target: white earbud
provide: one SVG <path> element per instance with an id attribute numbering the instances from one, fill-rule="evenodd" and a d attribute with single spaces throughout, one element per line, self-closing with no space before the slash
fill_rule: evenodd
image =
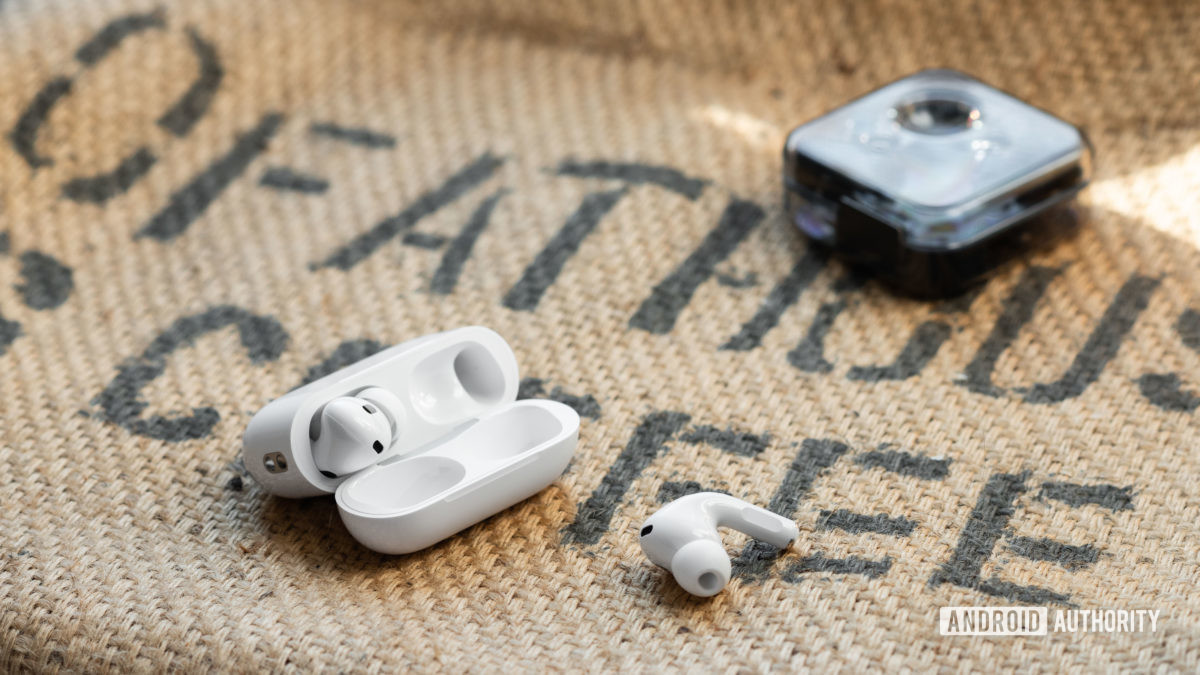
<path id="1" fill-rule="evenodd" d="M 342 396 L 333 399 L 323 406 L 314 418 L 310 433 L 314 438 L 312 453 L 314 464 L 325 477 L 334 478 L 350 474 L 377 463 L 399 434 L 400 417 L 403 413 L 402 405 L 388 392 L 379 388 L 369 388 L 353 396 Z"/>
<path id="2" fill-rule="evenodd" d="M 731 563 L 717 531 L 718 527 L 728 527 L 784 549 L 800 536 L 797 525 L 789 519 L 731 496 L 713 492 L 702 492 L 682 497 L 664 506 L 645 521 L 641 530 L 640 540 L 643 551 L 653 563 L 672 572 L 678 584 L 691 594 L 703 597 L 715 595 L 725 587 L 731 575 Z"/>

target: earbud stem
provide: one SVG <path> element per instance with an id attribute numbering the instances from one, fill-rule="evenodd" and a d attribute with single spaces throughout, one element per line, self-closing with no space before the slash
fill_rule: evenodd
<path id="1" fill-rule="evenodd" d="M 728 527 L 780 548 L 785 548 L 799 537 L 799 530 L 794 521 L 757 506 L 729 497 L 728 500 L 714 500 L 710 507 L 718 527 Z"/>

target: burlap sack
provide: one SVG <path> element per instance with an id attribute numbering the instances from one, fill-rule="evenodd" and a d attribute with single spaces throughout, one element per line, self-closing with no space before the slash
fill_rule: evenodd
<path id="1" fill-rule="evenodd" d="M 194 1 L 0 2 L 0 232 L 0 453 L 5 471 L 0 582 L 0 664 L 10 670 L 521 670 L 1010 669 L 1200 668 L 1197 411 L 1200 406 L 1200 54 L 1200 16 L 1194 3 L 1070 2 L 949 3 L 575 2 Z M 1079 204 L 1081 235 L 1002 270 L 979 292 L 949 304 L 901 300 L 808 249 L 780 212 L 780 146 L 789 128 L 885 82 L 927 66 L 956 66 L 1085 127 L 1097 147 L 1097 176 Z M 511 341 L 523 370 L 523 394 L 569 401 L 584 416 L 577 456 L 563 478 L 539 495 L 419 554 L 389 558 L 361 548 L 342 527 L 332 498 L 291 501 L 266 496 L 239 462 L 241 432 L 257 408 L 293 387 L 392 343 L 469 323 L 491 326 Z M 802 539 L 782 557 L 729 534 L 736 579 L 715 599 L 694 600 L 640 554 L 636 527 L 665 500 L 698 488 L 723 490 L 797 519 Z M 1026 604 L 1053 608 L 1159 610 L 1156 631 L 1001 638 L 941 637 L 939 607 Z"/>

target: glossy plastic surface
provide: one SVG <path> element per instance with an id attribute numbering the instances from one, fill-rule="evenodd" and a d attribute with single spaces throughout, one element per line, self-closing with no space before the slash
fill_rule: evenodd
<path id="1" fill-rule="evenodd" d="M 679 498 L 662 507 L 644 522 L 639 535 L 639 540 L 644 553 L 655 564 L 671 571 L 679 585 L 693 595 L 708 597 L 720 592 L 729 580 L 731 571 L 730 563 L 717 529 L 728 527 L 780 548 L 787 548 L 800 534 L 794 521 L 757 506 L 723 493 L 701 492 Z"/>
<path id="2" fill-rule="evenodd" d="M 458 426 L 515 399 L 519 381 L 516 357 L 504 339 L 489 328 L 467 327 L 414 339 L 390 348 L 297 389 L 269 403 L 253 417 L 243 437 L 243 454 L 247 470 L 271 493 L 286 497 L 301 497 L 332 493 L 346 476 L 329 477 L 321 474 L 313 459 L 314 423 L 324 405 L 339 397 L 359 395 L 376 387 L 393 396 L 399 407 L 387 411 L 396 416 L 397 435 L 376 461 L 404 454 L 449 433 Z M 264 459 L 278 454 L 286 460 L 286 470 L 271 472 Z"/>
<path id="3" fill-rule="evenodd" d="M 572 408 L 553 401 L 525 400 L 508 404 L 487 415 L 447 439 L 441 439 L 425 449 L 378 464 L 351 477 L 337 489 L 336 498 L 343 521 L 356 539 L 373 550 L 388 553 L 405 553 L 420 550 L 542 490 L 561 474 L 572 456 L 578 437 L 579 417 Z"/>
<path id="4" fill-rule="evenodd" d="M 952 295 L 1007 257 L 1012 249 L 987 251 L 1005 232 L 1029 224 L 1033 217 L 1071 198 L 1088 183 L 1092 150 L 1081 132 L 1069 123 L 955 70 L 927 70 L 894 82 L 793 130 L 784 148 L 786 207 L 797 227 L 812 239 L 829 246 L 851 262 L 870 266 L 899 288 L 920 295 Z"/>
<path id="5" fill-rule="evenodd" d="M 519 378 L 513 351 L 499 335 L 484 327 L 468 327 L 412 340 L 386 350 L 293 391 L 265 406 L 251 421 L 243 437 L 243 456 L 247 469 L 270 493 L 291 498 L 334 493 L 346 527 L 364 545 L 384 553 L 405 553 L 429 546 L 543 489 L 562 474 L 578 442 L 579 417 L 572 408 L 553 401 L 529 400 L 515 401 Z M 345 429 L 346 420 L 361 411 L 360 428 Z M 350 467 L 353 471 L 343 476 L 328 468 Z M 362 461 L 365 442 L 367 461 Z"/>

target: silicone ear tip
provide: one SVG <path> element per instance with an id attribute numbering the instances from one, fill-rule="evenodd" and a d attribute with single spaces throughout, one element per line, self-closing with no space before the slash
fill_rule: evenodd
<path id="1" fill-rule="evenodd" d="M 703 539 L 686 544 L 676 553 L 671 562 L 671 570 L 676 580 L 685 591 L 700 597 L 708 597 L 718 594 L 727 584 L 731 575 L 731 563 L 722 545 L 715 541 Z"/>

